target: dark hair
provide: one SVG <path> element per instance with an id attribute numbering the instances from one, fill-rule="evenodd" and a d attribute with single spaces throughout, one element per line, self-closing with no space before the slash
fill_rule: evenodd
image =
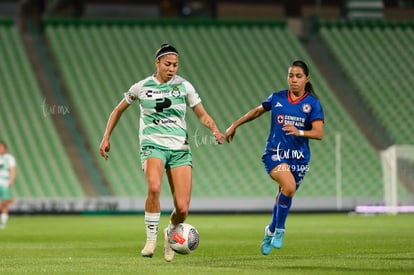
<path id="1" fill-rule="evenodd" d="M 156 52 L 155 56 L 155 60 L 159 60 L 162 56 L 170 54 L 175 54 L 177 56 L 179 55 L 177 50 L 172 46 L 166 43 L 165 43 L 160 46 L 160 47 Z"/>
<path id="2" fill-rule="evenodd" d="M 0 140 L 0 144 L 2 144 L 6 149 L 7 147 L 7 143 L 6 145 L 5 141 Z"/>
<path id="3" fill-rule="evenodd" d="M 291 65 L 292 68 L 293 66 L 302 68 L 303 71 L 306 76 L 309 76 L 309 69 L 307 65 L 304 61 L 299 60 L 295 60 Z M 315 92 L 311 83 L 308 81 L 305 86 L 305 91 L 309 92 L 311 94 L 315 97 L 318 98 L 318 97 Z"/>

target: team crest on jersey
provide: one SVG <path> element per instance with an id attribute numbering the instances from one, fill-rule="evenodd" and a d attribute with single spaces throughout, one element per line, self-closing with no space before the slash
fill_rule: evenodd
<path id="1" fill-rule="evenodd" d="M 302 107 L 302 109 L 304 113 L 309 113 L 310 112 L 312 108 L 311 109 L 311 105 L 306 103 L 307 104 L 303 104 Z"/>
<path id="2" fill-rule="evenodd" d="M 278 124 L 284 124 L 284 115 L 278 115 L 276 119 Z"/>
<path id="3" fill-rule="evenodd" d="M 173 88 L 171 92 L 171 95 L 174 97 L 179 97 L 180 95 L 180 91 L 178 87 L 176 86 L 174 87 Z"/>

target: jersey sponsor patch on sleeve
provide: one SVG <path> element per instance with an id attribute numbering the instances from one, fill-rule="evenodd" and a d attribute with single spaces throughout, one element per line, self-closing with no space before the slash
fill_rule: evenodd
<path id="1" fill-rule="evenodd" d="M 137 96 L 133 93 L 129 91 L 130 92 L 126 92 L 124 95 L 124 97 L 128 104 L 130 104 L 137 100 Z"/>

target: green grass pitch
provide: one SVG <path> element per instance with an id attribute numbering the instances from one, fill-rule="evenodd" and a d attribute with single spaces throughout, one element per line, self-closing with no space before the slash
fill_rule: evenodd
<path id="1" fill-rule="evenodd" d="M 200 245 L 194 253 L 189 255 L 176 255 L 173 262 L 168 263 L 163 260 L 162 252 L 163 236 L 159 235 L 157 250 L 153 258 L 141 258 L 140 253 L 145 241 L 145 231 L 142 215 L 72 216 L 11 216 L 7 228 L 0 231 L 0 274 L 244 274 L 414 274 L 414 214 L 401 214 L 396 216 L 380 215 L 365 216 L 341 214 L 305 214 L 291 213 L 288 218 L 284 246 L 281 250 L 274 249 L 269 256 L 261 256 L 260 249 L 264 225 L 270 220 L 270 214 L 244 214 L 224 215 L 190 214 L 187 222 L 196 226 L 200 234 Z M 169 217 L 165 214 L 161 221 L 161 233 L 167 222 Z"/>

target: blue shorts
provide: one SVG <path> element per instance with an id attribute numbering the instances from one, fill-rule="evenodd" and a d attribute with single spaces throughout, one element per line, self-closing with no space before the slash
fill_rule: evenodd
<path id="1" fill-rule="evenodd" d="M 151 157 L 154 157 L 162 160 L 166 170 L 170 169 L 175 167 L 188 165 L 192 167 L 192 155 L 190 150 L 167 150 L 150 146 L 145 146 L 141 148 L 141 162 L 143 166 L 145 160 Z"/>
<path id="2" fill-rule="evenodd" d="M 288 167 L 279 168 L 291 172 L 295 179 L 295 181 L 297 185 L 298 186 L 304 177 L 306 173 L 309 169 L 309 165 L 308 162 L 302 162 L 295 160 L 282 160 L 276 159 L 274 154 L 263 154 L 262 159 L 265 169 L 268 174 L 277 166 L 280 164 L 284 163 L 288 165 Z"/>

